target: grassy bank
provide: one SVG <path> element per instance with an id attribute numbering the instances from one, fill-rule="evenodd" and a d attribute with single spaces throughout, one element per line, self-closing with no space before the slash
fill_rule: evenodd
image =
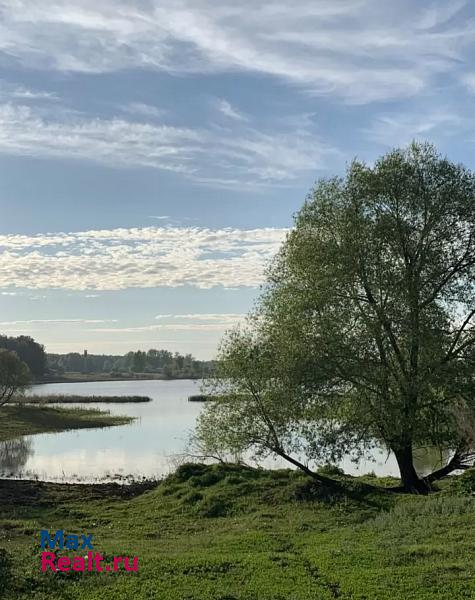
<path id="1" fill-rule="evenodd" d="M 473 473 L 450 481 L 441 492 L 427 497 L 402 496 L 372 485 L 389 483 L 374 479 L 339 478 L 336 484 L 317 487 L 299 473 L 287 471 L 265 472 L 238 467 L 186 465 L 153 489 L 65 485 L 24 482 L 0 482 L 0 568 L 3 574 L 0 595 L 6 598 L 117 600 L 129 598 L 167 600 L 400 600 L 429 600 L 472 599 L 475 595 L 473 554 L 475 547 L 475 506 Z M 94 549 L 110 560 L 113 555 L 139 556 L 139 573 L 40 573 L 39 531 L 43 526 L 54 532 L 58 527 L 70 533 L 93 533 Z"/>
<path id="2" fill-rule="evenodd" d="M 114 416 L 102 411 L 90 409 L 66 408 L 15 404 L 3 406 L 0 411 L 0 442 L 20 436 L 38 433 L 54 432 L 72 429 L 103 427 L 115 425 L 120 425 L 130 422 L 132 418 L 124 416 Z"/>
<path id="3" fill-rule="evenodd" d="M 151 398 L 147 396 L 106 396 L 96 395 L 86 396 L 67 394 L 37 395 L 32 394 L 27 396 L 14 397 L 10 402 L 12 404 L 25 404 L 23 403 L 33 404 L 82 403 L 139 403 L 150 402 Z"/>

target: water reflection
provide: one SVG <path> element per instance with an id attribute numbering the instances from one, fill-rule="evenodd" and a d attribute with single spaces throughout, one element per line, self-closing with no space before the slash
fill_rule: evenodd
<path id="1" fill-rule="evenodd" d="M 136 417 L 132 424 L 102 429 L 86 429 L 36 435 L 0 444 L 0 475 L 6 476 L 36 478 L 55 481 L 82 481 L 121 480 L 129 475 L 136 477 L 162 477 L 175 469 L 177 457 L 184 452 L 188 437 L 202 408 L 202 404 L 187 401 L 188 396 L 199 393 L 199 383 L 192 381 L 156 381 L 96 382 L 34 386 L 32 392 L 38 394 L 111 395 L 146 395 L 153 399 L 148 403 L 126 404 L 87 404 L 82 407 L 108 410 L 113 414 L 125 414 Z M 353 463 L 348 457 L 338 465 L 351 475 L 360 475 L 372 472 L 379 476 L 398 475 L 397 464 L 393 455 L 383 450 L 374 449 L 370 458 Z M 447 457 L 432 449 L 416 453 L 416 468 L 420 474 L 424 475 L 441 465 Z M 266 468 L 288 468 L 289 464 L 281 460 L 268 459 L 260 465 Z"/>
<path id="2" fill-rule="evenodd" d="M 15 475 L 23 469 L 29 459 L 33 455 L 32 440 L 28 438 L 21 437 L 11 440 L 0 442 L 0 473 L 7 475 Z"/>

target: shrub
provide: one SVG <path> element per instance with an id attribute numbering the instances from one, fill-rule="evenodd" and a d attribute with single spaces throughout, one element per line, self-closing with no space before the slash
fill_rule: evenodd
<path id="1" fill-rule="evenodd" d="M 326 464 L 318 468 L 317 472 L 320 474 L 330 476 L 341 475 L 345 475 L 344 470 L 336 465 L 332 464 Z"/>

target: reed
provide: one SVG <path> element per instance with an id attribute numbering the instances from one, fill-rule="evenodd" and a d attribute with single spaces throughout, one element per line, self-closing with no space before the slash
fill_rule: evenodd
<path id="1" fill-rule="evenodd" d="M 14 397 L 10 402 L 16 404 L 66 404 L 77 403 L 81 404 L 92 403 L 137 403 L 150 402 L 151 398 L 147 396 L 139 396 L 135 395 L 129 396 L 112 396 L 94 395 L 88 396 L 59 394 L 45 395 L 38 395 L 19 396 Z"/>

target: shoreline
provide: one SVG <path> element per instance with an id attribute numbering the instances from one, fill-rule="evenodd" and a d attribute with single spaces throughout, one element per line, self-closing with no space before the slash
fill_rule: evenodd
<path id="1" fill-rule="evenodd" d="M 102 377 L 98 374 L 94 375 L 81 377 L 71 377 L 63 376 L 43 378 L 40 380 L 36 380 L 32 381 L 31 385 L 41 385 L 61 383 L 92 383 L 113 382 L 122 381 L 126 382 L 137 381 L 176 381 L 187 380 L 198 381 L 200 378 L 186 377 L 176 377 L 168 378 L 160 376 L 132 377 Z"/>
<path id="2" fill-rule="evenodd" d="M 49 394 L 45 395 L 31 394 L 13 398 L 9 400 L 8 405 L 41 405 L 74 404 L 90 404 L 94 403 L 103 404 L 126 404 L 147 403 L 153 400 L 148 396 L 129 395 L 125 396 L 110 396 L 96 395 L 92 394 L 87 396 L 71 394 Z"/>

